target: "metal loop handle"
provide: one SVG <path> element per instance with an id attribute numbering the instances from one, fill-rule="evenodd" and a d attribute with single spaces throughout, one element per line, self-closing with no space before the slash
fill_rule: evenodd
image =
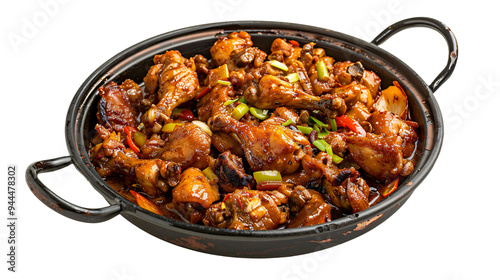
<path id="1" fill-rule="evenodd" d="M 447 65 L 443 69 L 429 86 L 430 89 L 434 92 L 450 77 L 453 72 L 457 62 L 458 54 L 458 48 L 457 41 L 452 31 L 446 25 L 439 21 L 431 18 L 421 17 L 416 17 L 414 18 L 404 19 L 388 27 L 372 40 L 372 43 L 378 46 L 395 34 L 405 29 L 415 27 L 427 27 L 435 30 L 443 36 L 447 42 L 449 54 Z"/>
<path id="2" fill-rule="evenodd" d="M 41 161 L 33 163 L 27 168 L 25 176 L 26 176 L 26 180 L 33 194 L 48 207 L 62 215 L 75 220 L 90 223 L 96 223 L 106 221 L 118 215 L 121 211 L 121 206 L 118 204 L 111 205 L 106 207 L 91 209 L 78 206 L 67 201 L 61 198 L 53 192 L 40 181 L 37 174 L 55 171 L 65 167 L 72 163 L 72 158 L 68 156 L 64 157 Z"/>

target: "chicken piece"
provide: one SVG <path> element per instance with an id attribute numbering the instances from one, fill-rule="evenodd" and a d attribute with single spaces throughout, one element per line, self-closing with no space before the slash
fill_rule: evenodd
<path id="1" fill-rule="evenodd" d="M 370 110 L 372 108 L 374 101 L 371 94 L 369 89 L 362 85 L 357 82 L 353 82 L 347 85 L 339 87 L 336 87 L 333 91 L 335 95 L 341 98 L 345 101 L 347 107 L 351 108 L 358 102 L 360 102 L 364 105 Z"/>
<path id="2" fill-rule="evenodd" d="M 289 199 L 291 214 L 298 213 L 293 218 L 286 226 L 286 228 L 291 228 L 302 227 L 324 223 L 331 220 L 331 206 L 324 200 L 318 191 L 305 189 L 304 187 L 299 186 L 294 189 Z"/>
<path id="3" fill-rule="evenodd" d="M 237 189 L 240 189 L 244 187 L 250 187 L 249 183 L 250 184 L 253 179 L 251 175 L 246 174 L 243 165 L 241 158 L 234 155 L 229 151 L 226 151 L 218 156 L 214 164 L 214 173 L 218 176 L 219 180 L 218 184 L 221 187 L 222 191 L 227 193 L 232 192 Z"/>
<path id="4" fill-rule="evenodd" d="M 157 80 L 159 84 L 157 94 L 160 101 L 146 113 L 143 122 L 150 125 L 159 120 L 168 121 L 174 109 L 181 104 L 193 99 L 198 95 L 199 83 L 196 72 L 191 68 L 189 68 L 183 63 L 184 59 L 178 51 L 171 50 L 160 56 L 155 56 L 155 63 L 164 65 L 159 71 L 155 71 L 157 66 L 153 66 L 150 70 L 152 76 L 146 76 L 145 81 L 149 90 L 154 90 L 155 86 L 153 81 Z M 155 78 L 155 73 L 158 73 L 158 78 Z"/>
<path id="5" fill-rule="evenodd" d="M 149 139 L 148 138 L 140 149 L 140 157 L 143 158 L 151 158 L 155 157 L 152 155 L 158 155 L 163 147 L 165 147 L 166 143 L 161 137 L 161 136 L 157 134 L 153 134 Z"/>
<path id="6" fill-rule="evenodd" d="M 247 48 L 251 47 L 253 43 L 249 34 L 243 30 L 239 32 L 233 32 L 226 37 L 219 37 L 218 41 L 214 43 L 210 50 L 213 62 L 218 66 L 223 66 L 221 65 L 227 64 L 229 71 L 238 70 L 238 65 L 237 67 L 236 62 L 239 58 L 234 55 L 242 52 Z"/>
<path id="7" fill-rule="evenodd" d="M 335 165 L 333 163 L 331 156 L 324 152 L 320 152 L 316 157 L 314 157 L 307 155 L 303 157 L 302 162 L 302 166 L 304 171 L 309 175 L 311 179 L 315 180 L 319 180 L 322 178 L 324 178 L 334 185 L 338 185 L 342 183 L 346 178 L 353 177 L 359 177 L 360 175 L 356 169 L 352 167 L 350 168 L 340 169 Z"/>
<path id="8" fill-rule="evenodd" d="M 241 158 L 245 156 L 242 148 L 240 144 L 228 134 L 217 132 L 218 133 L 213 133 L 211 141 L 212 141 L 212 145 L 221 153 L 223 153 L 229 150 L 232 154 L 237 156 Z"/>
<path id="9" fill-rule="evenodd" d="M 347 135 L 346 140 L 351 158 L 357 164 L 367 173 L 379 180 L 393 181 L 399 175 L 403 167 L 402 137 L 396 136 L 379 136 L 368 132 L 366 137 L 362 137 L 358 135 Z"/>
<path id="10" fill-rule="evenodd" d="M 363 85 L 369 89 L 374 100 L 380 88 L 381 80 L 375 73 L 371 71 L 365 70 L 363 73 L 363 77 L 360 82 Z"/>
<path id="11" fill-rule="evenodd" d="M 278 38 L 274 40 L 270 48 L 272 52 L 280 52 L 286 57 L 290 56 L 292 54 L 293 50 L 293 46 L 285 40 L 281 38 Z"/>
<path id="12" fill-rule="evenodd" d="M 269 119 L 263 122 L 259 126 L 255 126 L 240 122 L 230 116 L 220 114 L 215 116 L 209 124 L 214 132 L 221 131 L 224 133 L 235 133 L 240 140 L 247 160 L 252 170 L 277 170 L 284 174 L 290 174 L 296 171 L 300 166 L 300 162 L 303 156 L 307 154 L 312 154 L 312 149 L 309 142 L 300 132 L 296 132 L 279 125 L 268 123 Z M 280 124 L 286 120 L 281 119 Z"/>
<path id="13" fill-rule="evenodd" d="M 98 104 L 98 110 L 97 117 L 99 122 L 107 128 L 120 132 L 123 132 L 125 126 L 137 127 L 139 123 L 138 120 L 138 115 L 131 102 L 126 90 L 119 86 L 114 81 L 100 87 L 98 91 L 101 98 Z"/>
<path id="14" fill-rule="evenodd" d="M 172 190 L 172 202 L 176 210 L 192 223 L 196 223 L 201 220 L 204 210 L 210 206 L 211 204 L 219 199 L 219 193 L 217 185 L 211 185 L 204 173 L 196 168 L 191 167 L 182 172 L 179 184 Z"/>
<path id="15" fill-rule="evenodd" d="M 244 96 L 247 101 L 254 106 L 263 109 L 272 109 L 284 106 L 284 107 L 301 109 L 316 110 L 320 110 L 330 118 L 333 118 L 344 113 L 346 109 L 344 101 L 340 98 L 336 98 L 331 95 L 324 95 L 320 97 L 310 95 L 299 89 L 294 88 L 291 84 L 287 83 L 272 75 L 264 75 L 259 82 L 259 90 L 254 92 L 249 92 L 245 91 Z"/>
<path id="16" fill-rule="evenodd" d="M 159 87 L 159 83 L 160 73 L 163 67 L 163 64 L 156 64 L 152 66 L 151 66 L 147 74 L 143 79 L 145 88 L 145 92 L 149 94 L 156 94 L 157 91 Z"/>
<path id="17" fill-rule="evenodd" d="M 328 180 L 323 180 L 323 185 L 328 194 L 332 204 L 340 208 L 350 212 L 355 213 L 366 209 L 369 207 L 369 203 L 368 199 L 370 191 L 366 181 L 359 177 L 352 177 L 345 180 L 339 185 L 335 185 L 331 184 Z"/>
<path id="18" fill-rule="evenodd" d="M 337 85 L 335 81 L 334 77 L 331 73 L 333 68 L 334 59 L 331 57 L 324 57 L 318 60 L 323 62 L 327 70 L 330 74 L 325 76 L 320 79 L 318 75 L 316 64 L 312 65 L 309 69 L 308 74 L 309 75 L 313 91 L 313 95 L 319 96 L 326 93 L 330 93 L 334 88 Z"/>
<path id="19" fill-rule="evenodd" d="M 159 150 L 159 158 L 166 161 L 172 161 L 181 164 L 183 170 L 189 167 L 195 167 L 200 169 L 204 169 L 208 166 L 210 158 L 209 156 L 211 143 L 211 137 L 199 127 L 194 124 L 190 123 L 183 125 L 177 126 L 173 132 L 168 137 L 166 146 Z"/>
<path id="20" fill-rule="evenodd" d="M 286 196 L 276 191 L 272 192 L 250 190 L 245 188 L 239 189 L 230 194 L 221 202 L 214 204 L 209 207 L 203 220 L 204 225 L 222 228 L 245 230 L 268 230 L 277 228 L 278 225 L 285 222 L 287 218 L 287 213 L 282 210 L 279 206 L 287 201 Z"/>
<path id="21" fill-rule="evenodd" d="M 218 84 L 214 88 L 197 103 L 197 110 L 200 121 L 206 122 L 209 118 L 214 116 L 218 114 L 225 114 L 230 115 L 235 106 L 234 103 L 227 106 L 224 105 L 224 103 L 230 100 L 234 99 L 234 95 L 235 95 L 231 86 L 226 86 Z"/>
<path id="22" fill-rule="evenodd" d="M 380 112 L 376 111 L 367 119 L 373 127 L 373 133 L 378 135 L 389 136 L 400 136 L 403 140 L 402 146 L 403 152 L 403 157 L 407 158 L 411 156 L 415 147 L 415 142 L 418 138 L 416 133 L 414 129 L 404 121 L 397 116 L 388 111 Z"/>

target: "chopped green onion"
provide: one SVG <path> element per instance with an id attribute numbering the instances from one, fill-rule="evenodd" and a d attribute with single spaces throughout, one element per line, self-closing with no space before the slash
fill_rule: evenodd
<path id="1" fill-rule="evenodd" d="M 326 142 L 327 141 L 320 139 L 322 140 L 317 140 L 313 142 L 314 147 L 315 146 L 322 151 L 325 152 L 331 156 L 334 163 L 337 164 L 339 163 L 344 159 L 333 153 L 331 145 Z"/>
<path id="2" fill-rule="evenodd" d="M 308 122 L 311 125 L 317 124 L 319 127 L 323 128 L 327 128 L 328 126 L 328 125 L 317 119 L 311 116 L 310 115 Z M 312 121 L 312 122 L 309 121 L 313 120 Z"/>
<path id="3" fill-rule="evenodd" d="M 336 164 L 338 164 L 343 161 L 343 158 L 333 153 L 332 149 L 330 145 L 328 145 L 327 147 L 326 145 L 326 150 L 327 154 L 329 154 L 332 158 L 333 162 Z"/>
<path id="4" fill-rule="evenodd" d="M 326 148 L 323 143 L 319 140 L 315 140 L 312 144 L 318 148 L 320 150 L 324 152 L 326 149 Z"/>
<path id="5" fill-rule="evenodd" d="M 264 171 L 257 171 L 253 173 L 253 176 L 256 182 L 257 183 L 265 181 L 282 181 L 282 178 L 280 172 L 276 170 L 266 170 Z"/>
<path id="6" fill-rule="evenodd" d="M 337 164 L 338 164 L 343 161 L 343 158 L 335 154 L 333 154 L 332 157 L 334 163 Z"/>
<path id="7" fill-rule="evenodd" d="M 238 102 L 248 104 L 248 103 L 244 97 L 243 95 L 238 101 Z"/>
<path id="8" fill-rule="evenodd" d="M 219 84 L 228 86 L 231 85 L 231 82 L 222 80 L 217 80 L 217 84 L 218 82 Z"/>
<path id="9" fill-rule="evenodd" d="M 335 118 L 332 118 L 331 121 L 331 130 L 333 131 L 337 131 L 337 126 Z"/>
<path id="10" fill-rule="evenodd" d="M 249 113 L 249 108 L 247 104 L 243 103 L 240 103 L 233 111 L 232 113 L 232 117 L 236 119 L 236 120 L 240 120 L 248 111 Z"/>
<path id="11" fill-rule="evenodd" d="M 251 107 L 249 110 L 252 115 L 256 117 L 256 118 L 260 120 L 264 120 L 268 118 L 270 116 L 267 114 L 267 110 L 262 110 L 258 108 L 254 107 Z"/>
<path id="12" fill-rule="evenodd" d="M 283 63 L 279 61 L 275 60 L 272 60 L 270 64 L 272 64 L 270 65 L 284 71 L 288 71 L 288 67 Z"/>
<path id="13" fill-rule="evenodd" d="M 320 140 L 316 140 L 322 143 L 325 147 L 330 145 L 327 143 L 329 142 L 324 141 L 326 140 L 321 139 Z"/>
<path id="14" fill-rule="evenodd" d="M 237 99 L 231 100 L 224 102 L 224 104 L 222 105 L 227 106 L 239 100 L 238 97 Z"/>
<path id="15" fill-rule="evenodd" d="M 297 127 L 303 134 L 307 135 L 311 133 L 313 129 L 314 128 L 303 126 L 297 125 Z"/>
<path id="16" fill-rule="evenodd" d="M 328 144 L 329 145 L 325 146 L 325 150 L 327 153 L 328 154 L 333 157 L 333 152 L 331 146 Z"/>
<path id="17" fill-rule="evenodd" d="M 321 60 L 316 63 L 316 68 L 318 76 L 318 80 L 319 78 L 321 80 L 329 75 L 328 73 L 328 69 L 327 69 L 326 65 L 323 60 Z"/>
<path id="18" fill-rule="evenodd" d="M 287 126 L 292 124 L 293 122 L 293 120 L 289 119 L 283 123 L 282 126 Z"/>
<path id="19" fill-rule="evenodd" d="M 291 83 L 295 83 L 295 82 L 299 81 L 299 77 L 297 73 L 292 73 L 286 76 L 287 80 Z"/>

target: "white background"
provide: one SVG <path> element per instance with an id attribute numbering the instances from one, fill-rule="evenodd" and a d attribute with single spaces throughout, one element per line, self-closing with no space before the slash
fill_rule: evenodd
<path id="1" fill-rule="evenodd" d="M 332 279 L 428 279 L 450 280 L 475 279 L 500 279 L 500 235 L 498 202 L 500 194 L 498 133 L 497 120 L 500 88 L 498 14 L 493 1 L 468 1 L 466 6 L 460 6 L 459 1 L 414 1 L 392 0 L 366 1 L 254 1 L 229 0 L 184 1 L 116 1 L 25 0 L 21 1 L 4 1 L 0 4 L 1 52 L 1 160 L 0 217 L 4 217 L 0 227 L 0 260 L 7 259 L 7 164 L 18 165 L 17 215 L 18 219 L 18 273 L 8 272 L 6 260 L 0 266 L 0 279 L 93 279 L 120 280 L 187 277 L 191 279 L 316 279 L 323 276 Z M 447 24 L 456 35 L 460 49 L 457 67 L 453 75 L 436 93 L 445 121 L 445 140 L 439 159 L 430 174 L 404 206 L 388 220 L 367 234 L 337 247 L 306 255 L 273 259 L 242 259 L 214 256 L 192 251 L 164 242 L 141 231 L 120 216 L 99 224 L 87 224 L 71 220 L 55 213 L 35 198 L 25 183 L 24 171 L 31 162 L 68 155 L 64 132 L 65 118 L 69 104 L 80 85 L 104 61 L 133 44 L 158 34 L 202 23 L 238 20 L 271 20 L 300 23 L 332 29 L 369 41 L 391 23 L 414 16 L 433 17 Z M 447 58 L 446 43 L 439 34 L 431 30 L 419 28 L 405 31 L 393 37 L 381 46 L 404 60 L 429 84 L 445 65 Z M 63 198 L 85 207 L 102 207 L 108 204 L 71 165 L 61 171 L 41 176 L 43 181 Z"/>

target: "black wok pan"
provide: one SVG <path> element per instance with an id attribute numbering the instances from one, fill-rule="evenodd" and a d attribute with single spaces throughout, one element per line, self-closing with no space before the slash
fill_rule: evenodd
<path id="1" fill-rule="evenodd" d="M 439 21 L 428 18 L 411 18 L 399 22 L 387 28 L 370 43 L 332 30 L 290 23 L 250 21 L 215 23 L 191 27 L 166 33 L 141 42 L 121 52 L 100 66 L 80 87 L 70 105 L 66 120 L 66 137 L 69 156 L 35 162 L 27 168 L 26 179 L 31 191 L 46 205 L 60 214 L 79 221 L 94 223 L 105 221 L 119 214 L 132 223 L 152 235 L 174 244 L 198 251 L 220 255 L 244 257 L 272 257 L 296 255 L 316 251 L 343 243 L 367 232 L 383 222 L 398 210 L 430 172 L 439 155 L 444 133 L 442 115 L 433 94 L 452 73 L 457 60 L 458 50 L 456 39 L 450 29 Z M 89 158 L 90 134 L 96 122 L 96 111 L 98 99 L 97 89 L 109 81 L 121 82 L 128 78 L 140 83 L 153 62 L 153 56 L 171 49 L 178 49 L 186 58 L 200 53 L 209 58 L 209 50 L 219 36 L 244 29 L 251 35 L 255 46 L 267 50 L 275 38 L 280 37 L 298 41 L 301 45 L 313 41 L 338 61 L 361 61 L 365 68 L 374 71 L 383 81 L 382 87 L 386 88 L 396 79 L 407 91 L 412 119 L 419 123 L 419 140 L 416 153 L 418 160 L 414 172 L 403 181 L 397 191 L 378 204 L 366 210 L 320 225 L 280 230 L 258 231 L 240 231 L 215 228 L 181 222 L 164 217 L 145 210 L 122 197 L 97 174 Z M 443 36 L 448 44 L 449 54 L 447 65 L 431 84 L 427 85 L 413 70 L 396 57 L 377 46 L 398 32 L 411 27 L 427 27 L 435 30 Z M 75 205 L 59 197 L 39 180 L 38 174 L 57 170 L 73 164 L 89 182 L 109 203 L 107 207 L 91 209 Z"/>

